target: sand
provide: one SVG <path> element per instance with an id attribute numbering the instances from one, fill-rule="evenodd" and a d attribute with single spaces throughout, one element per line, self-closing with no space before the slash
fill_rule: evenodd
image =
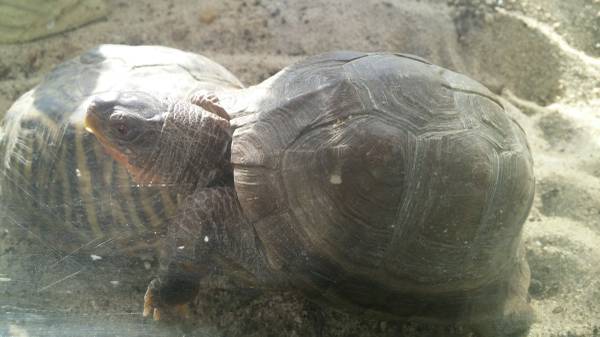
<path id="1" fill-rule="evenodd" d="M 246 84 L 256 83 L 304 56 L 335 49 L 406 52 L 419 55 L 435 63 L 472 76 L 521 108 L 523 113 L 516 117 L 527 133 L 534 157 L 537 186 L 535 203 L 523 232 L 532 274 L 531 301 L 538 317 L 528 336 L 600 336 L 600 138 L 600 0 L 496 0 L 441 0 L 287 1 L 263 0 L 241 1 L 137 1 L 107 0 L 110 11 L 107 19 L 30 43 L 0 46 L 0 115 L 21 94 L 32 87 L 55 65 L 101 43 L 160 44 L 203 54 L 226 66 Z M 414 323 L 374 321 L 315 306 L 293 293 L 270 294 L 214 292 L 205 294 L 189 322 L 183 325 L 154 324 L 141 320 L 141 299 L 155 262 L 149 257 L 126 262 L 116 258 L 98 261 L 84 260 L 61 266 L 59 274 L 65 276 L 64 280 L 43 276 L 54 273 L 47 248 L 34 239 L 21 237 L 18 225 L 0 223 L 0 336 L 72 335 L 77 336 L 129 335 L 292 336 L 458 336 L 471 334 L 460 327 L 432 327 Z"/>

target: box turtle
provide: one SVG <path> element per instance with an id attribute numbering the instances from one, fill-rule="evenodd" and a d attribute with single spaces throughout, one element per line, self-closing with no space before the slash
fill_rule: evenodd
<path id="1" fill-rule="evenodd" d="M 381 317 L 438 322 L 460 322 L 491 336 L 526 330 L 533 316 L 528 300 L 529 271 L 520 234 L 533 200 L 534 182 L 531 153 L 523 131 L 505 111 L 510 107 L 476 81 L 411 55 L 381 53 L 335 52 L 312 57 L 288 67 L 258 85 L 235 92 L 220 91 L 200 92 L 188 102 L 135 92 L 113 92 L 95 97 L 88 110 L 85 124 L 107 149 L 130 167 L 139 181 L 179 185 L 187 194 L 169 227 L 170 245 L 162 272 L 147 288 L 144 313 L 159 318 L 193 299 L 199 288 L 198 281 L 222 269 L 251 286 L 294 288 L 313 298 L 344 308 Z"/>
<path id="2" fill-rule="evenodd" d="M 176 195 L 164 188 L 141 186 L 131 181 L 128 172 L 108 156 L 91 135 L 84 130 L 83 122 L 86 109 L 92 96 L 111 90 L 140 91 L 184 99 L 191 93 L 203 89 L 238 88 L 242 86 L 238 79 L 223 67 L 205 57 L 165 47 L 148 46 L 101 45 L 55 67 L 40 84 L 20 97 L 8 111 L 0 127 L 0 186 L 3 211 L 6 221 L 12 221 L 34 233 L 50 247 L 71 252 L 85 244 L 94 246 L 110 237 L 131 237 L 157 228 L 173 215 L 176 207 Z"/>

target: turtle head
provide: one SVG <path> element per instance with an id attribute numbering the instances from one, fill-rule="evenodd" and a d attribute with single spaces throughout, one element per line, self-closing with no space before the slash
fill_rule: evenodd
<path id="1" fill-rule="evenodd" d="M 85 119 L 85 128 L 93 134 L 115 160 L 125 165 L 138 183 L 147 184 L 174 184 L 188 186 L 193 189 L 197 186 L 205 186 L 227 173 L 222 171 L 229 166 L 228 149 L 231 139 L 231 135 L 228 122 L 216 115 L 189 103 L 157 98 L 149 94 L 141 92 L 110 92 L 95 97 L 89 105 Z"/>

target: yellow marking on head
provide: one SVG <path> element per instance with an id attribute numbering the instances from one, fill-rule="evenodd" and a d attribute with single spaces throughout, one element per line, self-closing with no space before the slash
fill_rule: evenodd
<path id="1" fill-rule="evenodd" d="M 95 134 L 98 129 L 98 122 L 97 118 L 92 115 L 88 113 L 87 113 L 84 119 L 84 129 L 88 132 L 94 134 Z"/>

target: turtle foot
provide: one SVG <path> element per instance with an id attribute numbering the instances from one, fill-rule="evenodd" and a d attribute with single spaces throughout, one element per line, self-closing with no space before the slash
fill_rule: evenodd
<path id="1" fill-rule="evenodd" d="M 191 103 L 196 105 L 227 120 L 230 120 L 230 117 L 226 111 L 221 105 L 219 99 L 213 92 L 206 91 L 202 91 L 194 94 L 191 98 Z"/>
<path id="2" fill-rule="evenodd" d="M 153 320 L 157 321 L 161 320 L 166 321 L 187 320 L 190 316 L 190 302 L 194 296 L 194 287 L 189 286 L 176 283 L 170 283 L 162 284 L 159 279 L 153 279 L 150 283 L 144 296 L 143 318 L 151 316 Z M 175 292 L 177 292 L 177 296 L 169 296 Z M 181 301 L 184 297 L 188 300 Z M 188 294 L 191 296 L 181 296 Z"/>

